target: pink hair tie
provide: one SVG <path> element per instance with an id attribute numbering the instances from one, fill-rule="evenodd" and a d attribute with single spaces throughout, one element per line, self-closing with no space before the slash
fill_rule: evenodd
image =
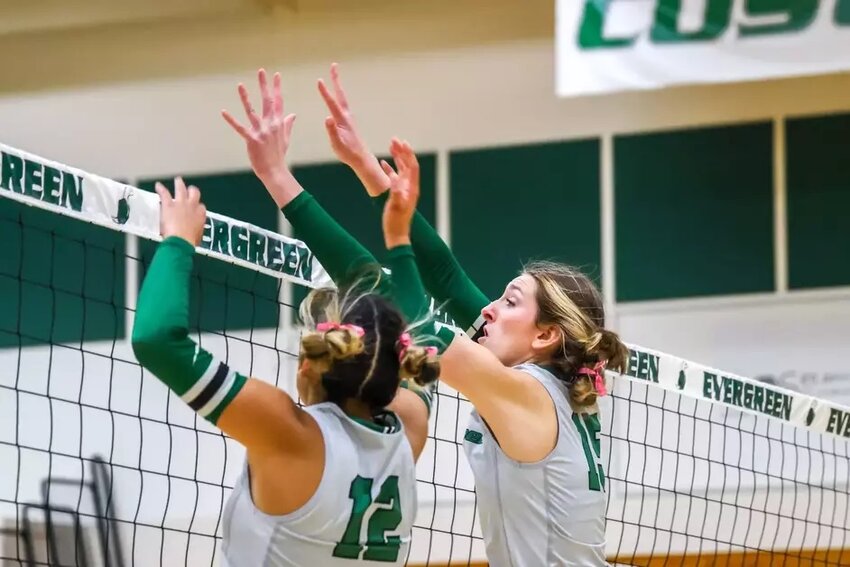
<path id="1" fill-rule="evenodd" d="M 397 342 L 397 348 L 399 348 L 399 360 L 403 361 L 407 351 L 413 344 L 412 336 L 409 333 L 405 332 L 400 337 Z M 432 357 L 437 356 L 438 352 L 437 348 L 432 346 L 424 347 L 427 356 Z"/>
<path id="2" fill-rule="evenodd" d="M 325 322 L 317 324 L 316 329 L 319 332 L 327 332 L 333 330 L 348 330 L 357 336 L 362 338 L 365 334 L 365 330 L 360 326 L 349 324 L 342 324 L 334 322 Z"/>
<path id="3" fill-rule="evenodd" d="M 408 349 L 412 343 L 412 339 L 410 333 L 404 332 L 399 338 L 397 342 L 397 348 L 399 348 L 399 362 L 403 361 L 404 358 Z"/>
<path id="4" fill-rule="evenodd" d="M 585 367 L 580 368 L 577 372 L 577 376 L 586 376 L 593 379 L 595 389 L 600 396 L 604 396 L 608 393 L 605 385 L 604 376 L 604 371 L 607 361 L 599 361 L 593 368 Z"/>

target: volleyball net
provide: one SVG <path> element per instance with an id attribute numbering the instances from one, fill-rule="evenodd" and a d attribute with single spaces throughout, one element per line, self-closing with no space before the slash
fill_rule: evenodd
<path id="1" fill-rule="evenodd" d="M 153 193 L 0 145 L 0 404 L 0 565 L 218 565 L 222 509 L 243 463 L 244 450 L 189 409 L 136 363 L 129 344 L 136 295 L 159 236 L 159 200 Z M 850 409 L 633 345 L 627 373 L 610 376 L 613 393 L 601 402 L 603 429 L 599 448 L 588 439 L 588 473 L 607 494 L 607 553 L 612 564 L 691 565 L 703 560 L 735 564 L 838 565 L 849 563 Z M 294 395 L 299 332 L 295 297 L 299 289 L 332 285 L 326 273 L 303 242 L 211 211 L 192 277 L 192 327 L 197 341 L 240 371 L 270 382 Z M 482 565 L 486 560 L 476 515 L 475 484 L 461 448 L 470 404 L 441 383 L 431 419 L 429 441 L 417 467 L 419 504 L 408 565 Z M 599 475 L 592 458 L 597 450 L 605 472 Z"/>

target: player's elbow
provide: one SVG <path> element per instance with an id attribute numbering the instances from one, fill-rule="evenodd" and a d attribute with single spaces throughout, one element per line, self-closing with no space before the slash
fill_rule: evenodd
<path id="1" fill-rule="evenodd" d="M 156 326 L 134 325 L 131 341 L 132 348 L 135 356 L 140 365 L 149 369 L 169 354 L 173 340 L 173 333 L 168 329 Z"/>
<path id="2" fill-rule="evenodd" d="M 131 342 L 132 348 L 137 361 L 142 367 L 150 368 L 154 361 L 161 357 L 163 346 L 162 342 L 155 337 L 141 334 L 138 335 L 134 332 Z"/>

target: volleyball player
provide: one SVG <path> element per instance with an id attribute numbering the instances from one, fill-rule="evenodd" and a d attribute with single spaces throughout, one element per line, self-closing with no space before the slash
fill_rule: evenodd
<path id="1" fill-rule="evenodd" d="M 391 256 L 393 277 L 410 283 L 413 297 L 422 292 L 416 286 L 420 274 L 428 293 L 444 305 L 456 322 L 476 333 L 476 341 L 456 336 L 441 358 L 441 380 L 464 394 L 475 405 L 463 443 L 475 478 L 479 512 L 489 562 L 494 566 L 595 565 L 605 564 L 605 477 L 600 462 L 598 397 L 605 395 L 604 368 L 623 370 L 629 352 L 616 334 L 605 329 L 602 297 L 589 278 L 575 269 L 552 262 L 530 264 L 507 285 L 501 297 L 490 303 L 465 273 L 451 252 L 420 214 L 414 212 L 415 199 L 395 201 L 408 207 L 383 207 L 385 229 L 389 213 L 412 219 L 405 231 L 384 235 L 394 252 Z M 390 184 L 407 184 L 418 196 L 418 166 L 410 146 L 394 140 L 391 151 L 400 169 L 398 177 L 370 153 L 358 132 L 336 69 L 331 67 L 333 94 L 321 80 L 318 87 L 331 113 L 325 123 L 334 150 L 339 159 L 352 168 L 379 205 Z M 540 238 L 569 238 L 561 229 L 548 234 L 541 228 Z"/>
<path id="2" fill-rule="evenodd" d="M 160 184 L 162 240 L 147 272 L 138 299 L 132 341 L 138 362 L 163 382 L 200 415 L 246 447 L 246 466 L 228 501 L 223 521 L 222 566 L 231 567 L 264 565 L 278 567 L 366 565 L 402 565 L 406 557 L 416 508 L 415 462 L 427 435 L 427 410 L 422 402 L 408 404 L 407 411 L 421 414 L 406 422 L 386 407 L 396 398 L 402 377 L 424 385 L 436 379 L 439 368 L 431 352 L 411 344 L 403 315 L 382 295 L 357 291 L 343 295 L 330 291 L 312 293 L 301 307 L 307 330 L 301 340 L 297 386 L 304 408 L 299 407 L 288 394 L 261 380 L 243 376 L 189 338 L 189 284 L 194 249 L 201 241 L 206 215 L 198 189 L 175 180 L 174 197 Z"/>

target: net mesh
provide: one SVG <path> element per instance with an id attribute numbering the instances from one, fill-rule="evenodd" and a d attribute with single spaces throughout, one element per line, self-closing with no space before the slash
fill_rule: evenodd
<path id="1" fill-rule="evenodd" d="M 244 450 L 196 415 L 154 378 L 143 374 L 127 344 L 135 295 L 154 246 L 147 241 L 0 198 L 0 236 L 5 250 L 0 269 L 0 515 L 0 562 L 4 565 L 218 565 L 222 513 L 231 488 L 244 463 Z M 850 563 L 850 554 L 842 554 L 848 538 L 848 484 L 850 464 L 847 441 L 619 376 L 603 406 L 602 451 L 607 480 L 607 553 L 612 562 L 637 565 L 692 564 L 701 559 L 753 564 L 838 565 Z M 193 278 L 192 321 L 196 340 L 236 368 L 293 392 L 298 334 L 292 326 L 293 308 L 285 282 L 208 258 L 198 258 Z M 417 467 L 420 503 L 408 559 L 410 565 L 480 565 L 485 556 L 476 515 L 474 484 L 461 447 L 470 404 L 441 384 L 431 421 L 431 438 Z"/>

